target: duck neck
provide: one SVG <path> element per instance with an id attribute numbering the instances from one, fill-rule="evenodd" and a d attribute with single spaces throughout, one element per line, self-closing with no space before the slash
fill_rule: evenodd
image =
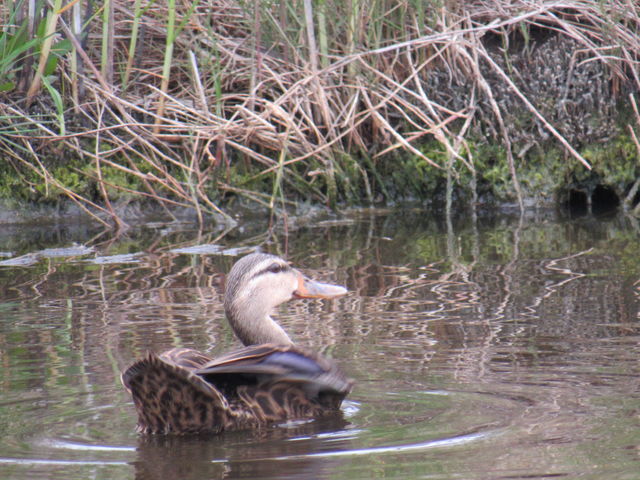
<path id="1" fill-rule="evenodd" d="M 245 346 L 267 343 L 284 344 L 293 344 L 293 342 L 281 326 L 276 323 L 271 316 L 269 309 L 262 308 L 256 305 L 252 306 L 247 304 L 238 305 L 234 302 L 226 308 L 226 312 L 227 318 L 235 334 Z"/>

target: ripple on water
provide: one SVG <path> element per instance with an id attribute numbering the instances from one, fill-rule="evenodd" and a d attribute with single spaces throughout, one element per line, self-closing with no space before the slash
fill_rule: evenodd
<path id="1" fill-rule="evenodd" d="M 329 472 L 331 461 L 347 458 L 414 455 L 437 450 L 453 451 L 469 446 L 503 433 L 509 422 L 505 412 L 518 410 L 527 401 L 486 394 L 440 390 L 386 393 L 362 403 L 352 399 L 345 402 L 342 416 L 307 422 L 292 422 L 259 431 L 231 432 L 220 435 L 196 437 L 136 437 L 135 444 L 97 443 L 71 438 L 63 434 L 59 436 L 36 437 L 21 450 L 0 458 L 0 464 L 18 466 L 36 472 L 50 467 L 71 469 L 89 466 L 100 468 L 124 467 L 136 469 L 136 474 L 156 472 L 148 478 L 171 478 L 165 475 L 187 471 L 192 473 L 183 478 L 200 478 L 219 474 L 214 464 L 228 473 L 241 472 L 244 476 L 260 474 L 260 478 L 285 478 L 290 474 L 295 476 L 302 471 L 314 471 L 321 479 L 323 471 Z M 473 404 L 477 412 L 474 416 L 458 416 L 459 408 L 469 408 Z M 97 413 L 94 409 L 83 413 L 88 417 Z M 383 415 L 390 408 L 395 412 L 390 416 Z M 65 470 L 74 479 L 73 471 Z M 428 404 L 435 406 L 430 413 Z M 56 430 L 63 432 L 59 425 Z M 486 407 L 478 409 L 484 403 Z"/>
<path id="2" fill-rule="evenodd" d="M 135 410 L 118 379 L 120 369 L 136 356 L 176 346 L 212 347 L 218 353 L 236 344 L 228 327 L 220 322 L 223 275 L 233 260 L 222 255 L 239 255 L 264 237 L 181 234 L 165 225 L 140 241 L 128 235 L 103 245 L 93 241 L 93 251 L 80 247 L 86 239 L 60 239 L 1 245 L 0 252 L 0 355 L 3 367 L 0 377 L 0 479 L 119 479 L 290 478 L 393 478 L 482 479 L 566 476 L 589 479 L 638 477 L 640 391 L 637 241 L 637 232 L 597 227 L 600 239 L 576 224 L 487 225 L 454 232 L 427 232 L 420 217 L 401 215 L 327 232 L 297 230 L 284 248 L 275 237 L 264 245 L 269 251 L 285 251 L 307 271 L 314 264 L 322 274 L 351 286 L 352 294 L 334 302 L 295 302 L 279 312 L 279 318 L 298 341 L 333 356 L 357 384 L 340 418 L 288 423 L 257 431 L 231 432 L 211 437 L 139 437 L 134 433 Z"/>

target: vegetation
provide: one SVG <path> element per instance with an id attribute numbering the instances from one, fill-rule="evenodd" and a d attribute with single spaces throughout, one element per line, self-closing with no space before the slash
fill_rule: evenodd
<path id="1" fill-rule="evenodd" d="M 234 199 L 248 199 L 272 210 L 301 199 L 334 207 L 340 202 L 364 203 L 401 198 L 430 198 L 440 194 L 449 207 L 456 197 L 476 201 L 480 195 L 517 200 L 522 209 L 526 199 L 558 195 L 562 189 L 608 181 L 627 207 L 640 214 L 637 191 L 640 184 L 640 118 L 632 94 L 640 90 L 640 8 L 635 2 L 590 0 L 554 2 L 419 0 L 335 1 L 149 0 L 92 2 L 79 0 L 12 0 L 0 5 L 0 159 L 0 196 L 36 201 L 68 197 L 101 222 L 121 224 L 117 209 L 131 200 L 151 199 L 170 211 L 177 205 L 195 209 L 201 222 L 207 213 L 227 217 L 225 210 Z M 616 145 L 615 157 L 602 145 Z"/>

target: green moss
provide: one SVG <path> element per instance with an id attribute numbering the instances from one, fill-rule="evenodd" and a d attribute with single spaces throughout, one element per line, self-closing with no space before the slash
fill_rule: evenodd
<path id="1" fill-rule="evenodd" d="M 446 174 L 443 170 L 433 166 L 417 155 L 395 154 L 387 156 L 384 162 L 379 167 L 384 183 L 385 190 L 391 199 L 433 199 L 441 189 L 443 179 L 446 179 Z M 444 154 L 439 144 L 434 142 L 426 145 L 422 148 L 423 153 L 435 163 L 443 162 Z"/>
<path id="2" fill-rule="evenodd" d="M 47 203 L 57 202 L 67 198 L 66 189 L 91 200 L 100 200 L 100 195 L 97 180 L 99 176 L 94 162 L 88 163 L 82 159 L 74 158 L 53 157 L 40 159 L 42 165 L 35 169 L 29 168 L 23 164 L 12 164 L 7 162 L 0 164 L 0 198 L 8 200 Z M 112 200 L 132 195 L 121 189 L 143 190 L 144 186 L 139 177 L 108 165 L 102 164 L 100 174 L 106 184 L 106 189 Z M 145 174 L 146 163 L 141 162 L 139 168 Z"/>
<path id="3" fill-rule="evenodd" d="M 639 153 L 630 135 L 620 135 L 607 144 L 596 145 L 588 148 L 582 153 L 585 159 L 591 163 L 594 172 L 601 178 L 602 182 L 608 185 L 621 187 L 634 181 L 638 176 L 640 172 Z M 588 177 L 584 174 L 582 178 Z"/>
<path id="4" fill-rule="evenodd" d="M 417 155 L 394 152 L 381 158 L 371 158 L 362 153 L 357 154 L 339 153 L 332 160 L 335 185 L 331 183 L 328 165 L 320 158 L 312 158 L 287 166 L 281 186 L 284 197 L 290 200 L 341 202 L 349 204 L 364 204 L 381 196 L 388 200 L 417 200 L 426 201 L 443 200 L 447 177 L 446 169 L 433 166 Z M 571 189 L 589 190 L 599 184 L 606 184 L 621 195 L 640 174 L 636 147 L 630 135 L 622 133 L 608 143 L 586 146 L 580 152 L 593 167 L 590 171 L 575 159 L 567 155 L 551 141 L 529 150 L 523 158 L 515 158 L 517 175 L 524 196 L 536 202 L 557 198 L 562 192 Z M 485 139 L 467 139 L 469 151 L 461 151 L 463 157 L 472 158 L 477 174 L 477 190 L 482 200 L 514 201 L 516 196 L 505 150 L 501 145 L 488 145 Z M 32 169 L 23 164 L 1 162 L 0 167 L 0 198 L 28 202 L 56 202 L 67 197 L 64 190 L 44 181 L 42 168 Z M 218 188 L 222 183 L 239 189 L 271 196 L 274 190 L 276 171 L 263 174 L 264 167 L 241 157 L 235 157 L 228 166 L 221 166 L 211 174 L 211 179 L 203 188 L 216 203 L 220 196 Z M 49 178 L 53 178 L 65 188 L 88 199 L 102 201 L 102 196 L 97 181 L 98 175 L 94 161 L 57 156 L 41 160 Z M 111 200 L 133 197 L 131 191 L 147 191 L 140 177 L 103 163 L 100 172 Z M 452 167 L 456 199 L 469 197 L 473 174 L 463 162 L 454 159 Z M 446 166 L 448 154 L 436 140 L 430 140 L 419 147 L 424 154 L 438 165 Z M 134 161 L 137 169 L 143 173 L 153 173 L 149 163 L 140 158 Z M 181 170 L 167 172 L 177 178 L 181 178 L 188 189 L 189 180 Z M 171 195 L 168 191 L 162 192 L 162 186 L 155 184 L 161 193 Z M 227 194 L 222 200 L 230 201 L 232 194 Z"/>
<path id="5" fill-rule="evenodd" d="M 568 155 L 552 141 L 531 149 L 521 158 L 514 157 L 517 178 L 524 198 L 533 200 L 536 204 L 557 198 L 561 192 L 572 188 L 589 189 L 598 184 L 606 184 L 621 193 L 639 176 L 638 155 L 634 142 L 628 134 L 621 134 L 608 143 L 592 145 L 583 148 L 581 154 L 590 162 L 592 169 L 587 169 L 579 161 Z M 413 198 L 428 200 L 442 198 L 446 182 L 447 173 L 445 168 L 437 168 L 415 155 L 389 155 L 379 168 L 385 181 L 384 186 L 392 199 Z M 467 159 L 471 152 L 477 175 L 477 190 L 481 198 L 502 202 L 516 200 L 516 194 L 505 148 L 498 144 L 487 144 L 485 139 L 467 139 L 470 151 L 460 153 Z M 464 196 L 470 189 L 473 174 L 463 162 L 455 160 L 452 165 L 457 197 Z M 431 141 L 422 145 L 421 150 L 425 155 L 439 165 L 446 166 L 447 154 L 439 143 Z"/>

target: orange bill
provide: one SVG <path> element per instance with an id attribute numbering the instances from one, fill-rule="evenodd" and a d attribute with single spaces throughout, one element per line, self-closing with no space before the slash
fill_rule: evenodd
<path id="1" fill-rule="evenodd" d="M 333 298 L 347 294 L 347 289 L 341 286 L 317 282 L 307 278 L 300 274 L 298 281 L 298 289 L 294 292 L 294 296 L 298 298 Z"/>

